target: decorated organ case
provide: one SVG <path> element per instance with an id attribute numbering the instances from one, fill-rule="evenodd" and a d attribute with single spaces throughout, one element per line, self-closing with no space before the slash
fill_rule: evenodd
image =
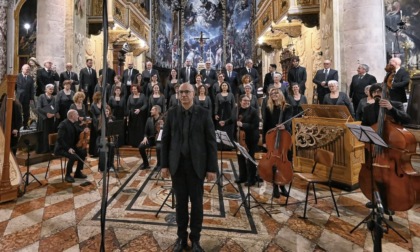
<path id="1" fill-rule="evenodd" d="M 293 163 L 295 171 L 300 172 L 311 172 L 314 162 L 314 155 L 317 148 L 321 148 L 330 151 L 334 153 L 334 163 L 332 176 L 333 186 L 349 191 L 358 188 L 358 178 L 362 163 L 365 161 L 364 150 L 364 143 L 358 141 L 357 139 L 345 125 L 347 123 L 360 125 L 360 121 L 354 122 L 346 106 L 336 105 L 328 105 L 308 104 L 301 107 L 305 110 L 309 109 L 305 112 L 305 116 L 301 118 L 296 118 L 292 120 L 293 158 Z M 326 177 L 328 176 L 326 168 L 320 166 L 321 170 L 317 168 L 317 173 Z"/>

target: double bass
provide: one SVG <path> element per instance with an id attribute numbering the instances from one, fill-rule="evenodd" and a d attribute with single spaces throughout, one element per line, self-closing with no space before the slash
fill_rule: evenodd
<path id="1" fill-rule="evenodd" d="M 395 123 L 391 117 L 385 115 L 385 108 L 380 107 L 377 123 L 371 126 L 388 145 L 388 148 L 383 148 L 379 146 L 373 146 L 369 144 L 364 145 L 367 151 L 366 160 L 359 173 L 359 185 L 364 195 L 370 200 L 372 200 L 372 191 L 379 191 L 384 207 L 391 210 L 398 211 L 405 211 L 410 209 L 416 203 L 416 191 L 411 183 L 411 179 L 404 170 L 408 161 L 403 158 L 407 153 L 415 153 L 417 143 L 413 135 L 400 125 Z M 393 73 L 392 72 L 387 74 L 382 87 L 382 99 L 387 97 L 389 78 L 392 84 Z M 387 66 L 386 70 L 393 69 Z"/>

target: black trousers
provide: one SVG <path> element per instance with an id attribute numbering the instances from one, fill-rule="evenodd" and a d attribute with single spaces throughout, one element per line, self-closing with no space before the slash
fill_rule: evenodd
<path id="1" fill-rule="evenodd" d="M 192 166 L 191 157 L 181 157 L 178 169 L 176 173 L 172 178 L 172 184 L 176 198 L 177 203 L 176 206 L 176 219 L 178 227 L 177 233 L 178 237 L 184 241 L 186 241 L 188 237 L 187 229 L 189 220 L 188 207 L 188 202 L 190 199 L 191 205 L 191 213 L 190 228 L 191 232 L 189 238 L 191 241 L 198 242 L 200 239 L 200 234 L 202 229 L 203 215 L 203 207 L 204 179 L 200 179 L 197 175 Z"/>
<path id="2" fill-rule="evenodd" d="M 139 151 L 141 156 L 143 160 L 143 164 L 147 166 L 149 165 L 146 149 L 152 147 L 152 146 L 156 146 L 157 165 L 155 166 L 160 166 L 160 158 L 161 144 L 159 143 L 154 143 L 156 142 L 152 139 L 149 139 L 147 144 L 140 144 L 139 147 Z"/>
<path id="3" fill-rule="evenodd" d="M 28 123 L 30 116 L 30 106 L 29 102 L 24 102 L 26 103 L 22 103 L 22 108 L 23 120 L 23 124 L 21 124 L 25 127 L 29 126 L 28 125 Z"/>
<path id="4" fill-rule="evenodd" d="M 251 162 L 250 161 L 245 159 L 243 155 L 237 155 L 238 160 L 239 172 L 239 180 L 243 181 L 247 181 L 249 183 L 254 183 L 256 180 L 256 173 L 257 169 L 255 165 Z M 249 148 L 248 152 L 253 159 L 255 159 L 256 143 L 255 145 L 251 145 L 250 144 L 251 148 Z"/>
<path id="5" fill-rule="evenodd" d="M 71 154 L 67 151 L 61 151 L 57 153 L 59 155 L 68 158 L 68 160 L 66 170 L 66 176 L 70 176 L 70 175 L 72 172 L 72 168 L 75 161 L 77 161 L 77 164 L 76 173 L 81 172 L 81 171 L 83 168 L 84 163 L 79 160 L 75 155 Z M 77 148 L 74 149 L 77 155 L 84 161 L 87 155 L 87 154 L 86 150 L 75 147 Z"/>

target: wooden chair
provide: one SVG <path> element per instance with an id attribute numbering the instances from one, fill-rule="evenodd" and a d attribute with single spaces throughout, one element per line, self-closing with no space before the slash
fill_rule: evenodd
<path id="1" fill-rule="evenodd" d="M 307 182 L 306 195 L 304 211 L 304 215 L 303 218 L 306 218 L 306 214 L 308 199 L 309 190 L 311 184 L 313 187 L 313 191 L 315 199 L 315 203 L 317 204 L 317 199 L 315 187 L 315 184 L 324 184 L 328 186 L 331 194 L 338 217 L 340 217 L 336 202 L 333 193 L 331 185 L 331 180 L 333 168 L 334 153 L 332 152 L 321 149 L 317 149 L 315 153 L 314 164 L 311 173 L 295 173 L 294 176 L 299 178 Z M 325 166 L 327 170 L 328 177 L 322 176 L 316 174 L 316 168 L 320 165 Z M 291 189 L 292 183 L 290 183 L 289 190 L 289 195 Z M 289 196 L 286 200 L 286 207 L 288 202 Z"/>
<path id="2" fill-rule="evenodd" d="M 58 133 L 53 133 L 48 135 L 48 141 L 50 149 L 51 155 L 51 157 L 49 161 L 48 162 L 47 169 L 45 175 L 45 179 L 47 179 L 48 174 L 51 160 L 57 159 L 60 158 L 62 180 L 64 183 L 64 175 L 66 167 L 66 159 L 65 157 L 54 154 L 54 148 L 58 137 Z M 64 160 L 64 166 L 63 163 L 63 158 Z"/>

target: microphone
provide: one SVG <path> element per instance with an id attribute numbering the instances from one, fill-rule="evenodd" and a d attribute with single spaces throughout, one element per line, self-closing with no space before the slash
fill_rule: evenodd
<path id="1" fill-rule="evenodd" d="M 382 204 L 380 195 L 378 191 L 374 191 L 374 197 L 376 204 L 376 208 L 377 206 L 378 211 L 380 214 L 384 214 L 384 208 Z"/>

